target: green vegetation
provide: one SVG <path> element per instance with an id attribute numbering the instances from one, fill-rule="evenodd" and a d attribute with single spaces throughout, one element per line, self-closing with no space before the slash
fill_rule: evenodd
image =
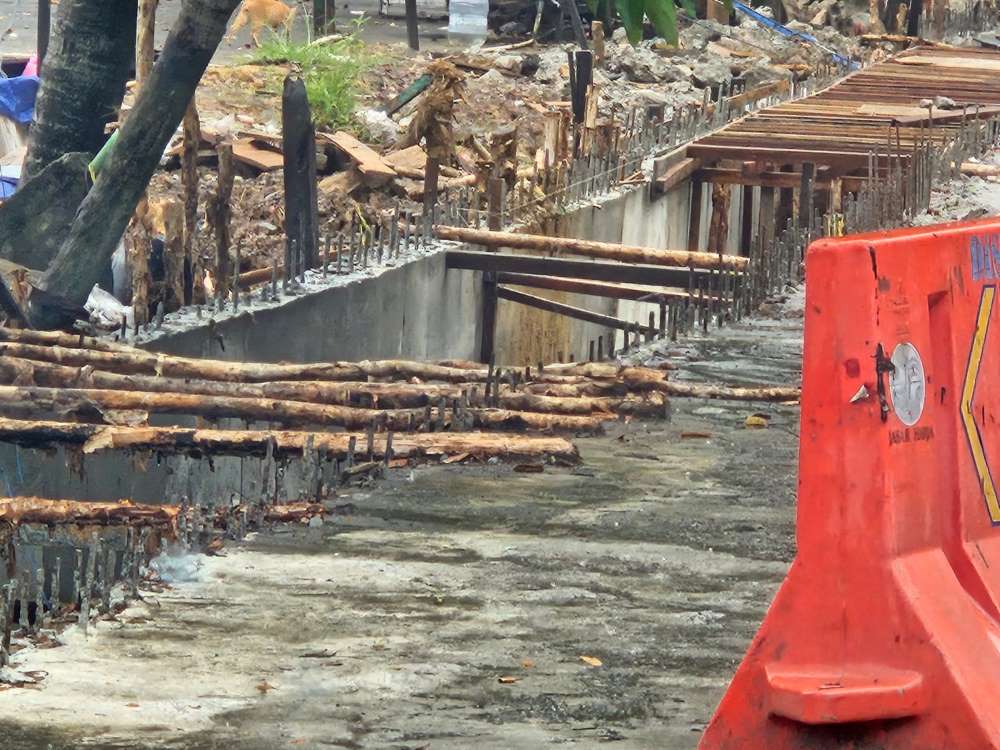
<path id="1" fill-rule="evenodd" d="M 273 35 L 252 53 L 251 61 L 258 64 L 294 64 L 301 68 L 314 118 L 318 128 L 331 129 L 348 127 L 357 103 L 360 76 L 377 61 L 357 36 L 349 35 L 337 41 L 319 43 L 297 42 L 278 35 Z"/>

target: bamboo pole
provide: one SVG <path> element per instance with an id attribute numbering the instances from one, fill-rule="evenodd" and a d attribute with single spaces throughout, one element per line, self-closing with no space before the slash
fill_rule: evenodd
<path id="1" fill-rule="evenodd" d="M 47 449 L 63 446 L 81 450 L 85 455 L 118 450 L 145 450 L 168 454 L 249 456 L 256 457 L 298 458 L 310 447 L 328 458 L 346 459 L 351 443 L 360 444 L 367 438 L 363 433 L 323 433 L 277 430 L 264 431 L 203 429 L 172 427 L 133 427 L 32 420 L 19 420 L 0 417 L 0 441 L 31 448 Z M 435 458 L 467 454 L 476 459 L 495 457 L 514 460 L 526 458 L 551 457 L 566 463 L 578 463 L 578 451 L 571 442 L 561 437 L 513 435 L 475 432 L 453 433 L 452 432 L 397 434 L 392 437 L 392 455 L 397 458 L 414 459 Z M 373 456 L 384 459 L 388 440 L 387 433 L 373 436 Z"/>
<path id="2" fill-rule="evenodd" d="M 560 252 L 623 262 L 704 269 L 727 268 L 741 270 L 748 265 L 749 259 L 743 257 L 704 252 L 665 250 L 576 239 L 444 226 L 434 226 L 434 232 L 439 239 L 463 242 L 494 248 L 502 247 L 547 252 Z"/>

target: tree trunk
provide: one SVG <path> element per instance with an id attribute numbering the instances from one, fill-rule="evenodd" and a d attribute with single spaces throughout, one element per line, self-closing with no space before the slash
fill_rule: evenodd
<path id="1" fill-rule="evenodd" d="M 64 154 L 72 152 L 96 153 L 105 142 L 105 124 L 116 119 L 133 62 L 136 28 L 137 0 L 62 0 L 58 8 L 55 29 L 45 62 L 45 70 L 36 111 L 36 122 L 32 129 L 23 177 L 26 181 Z"/>
<path id="2" fill-rule="evenodd" d="M 118 141 L 78 213 L 68 237 L 41 282 L 42 289 L 82 305 L 93 287 L 102 277 L 140 198 L 157 166 L 165 148 L 183 117 L 197 85 L 225 31 L 228 20 L 240 0 L 191 0 L 185 2 L 164 46 L 161 57 L 138 95 L 135 106 L 121 129 Z M 49 306 L 32 304 L 31 316 L 40 328 L 56 327 L 66 320 Z M 127 48 L 131 60 L 135 28 L 133 23 L 129 28 Z M 102 20 L 107 18 L 107 3 L 102 3 Z M 64 51 L 58 48 L 50 57 L 53 61 Z M 134 19 L 136 0 L 130 0 Z M 92 110 L 96 104 L 92 99 L 87 105 Z"/>

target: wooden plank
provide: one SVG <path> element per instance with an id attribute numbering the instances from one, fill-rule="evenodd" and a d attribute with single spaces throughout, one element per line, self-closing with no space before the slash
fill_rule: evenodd
<path id="1" fill-rule="evenodd" d="M 650 335 L 656 333 L 654 329 L 610 316 L 581 308 L 554 301 L 505 287 L 497 287 L 497 294 L 499 298 L 579 320 L 620 330 L 631 331 L 637 327 L 641 333 Z"/>
<path id="2" fill-rule="evenodd" d="M 238 161 L 265 172 L 275 171 L 283 168 L 284 160 L 282 153 L 259 147 L 248 139 L 239 139 L 233 143 L 233 157 Z"/>
<path id="3" fill-rule="evenodd" d="M 371 187 L 377 187 L 386 183 L 396 177 L 396 173 L 379 154 L 349 133 L 341 131 L 332 134 L 322 133 L 317 134 L 317 139 L 329 144 L 351 161 L 356 165 L 366 184 Z"/>
<path id="4" fill-rule="evenodd" d="M 692 177 L 702 165 L 702 160 L 694 158 L 685 158 L 676 164 L 667 168 L 662 175 L 658 176 L 652 184 L 654 195 L 663 195 Z"/>
<path id="5" fill-rule="evenodd" d="M 936 67 L 968 69 L 982 71 L 1000 72 L 1000 59 L 975 59 L 963 57 L 918 54 L 905 57 L 898 60 L 899 64 Z"/>
<path id="6" fill-rule="evenodd" d="M 393 170 L 418 170 L 422 172 L 425 168 L 427 159 L 426 152 L 418 145 L 412 145 L 412 146 L 387 154 L 383 157 L 383 161 Z"/>
<path id="7" fill-rule="evenodd" d="M 643 300 L 655 301 L 659 299 L 688 299 L 689 295 L 686 289 L 614 284 L 595 281 L 585 281 L 547 276 L 512 273 L 500 273 L 497 278 L 498 283 L 503 284 L 545 289 L 614 299 Z"/>
<path id="8" fill-rule="evenodd" d="M 501 273 L 514 273 L 615 282 L 661 286 L 687 287 L 692 273 L 696 286 L 700 278 L 708 279 L 711 274 L 702 271 L 641 264 L 624 264 L 615 262 L 543 257 L 489 252 L 449 250 L 446 254 L 446 268 Z"/>

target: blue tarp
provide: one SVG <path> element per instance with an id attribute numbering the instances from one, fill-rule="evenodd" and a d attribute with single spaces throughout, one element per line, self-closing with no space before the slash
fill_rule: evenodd
<path id="1" fill-rule="evenodd" d="M 748 16 L 764 26 L 786 37 L 800 39 L 808 43 L 818 46 L 828 52 L 837 63 L 853 70 L 860 68 L 860 64 L 852 60 L 822 46 L 818 40 L 812 35 L 790 29 L 765 16 L 739 1 L 734 0 L 733 5 L 736 10 Z"/>
<path id="2" fill-rule="evenodd" d="M 30 124 L 34 116 L 35 101 L 39 86 L 39 78 L 34 76 L 22 76 L 13 78 L 0 78 L 0 115 L 23 125 Z"/>
<path id="3" fill-rule="evenodd" d="M 0 201 L 6 200 L 13 196 L 17 186 L 18 180 L 17 178 L 9 178 L 0 174 Z"/>

